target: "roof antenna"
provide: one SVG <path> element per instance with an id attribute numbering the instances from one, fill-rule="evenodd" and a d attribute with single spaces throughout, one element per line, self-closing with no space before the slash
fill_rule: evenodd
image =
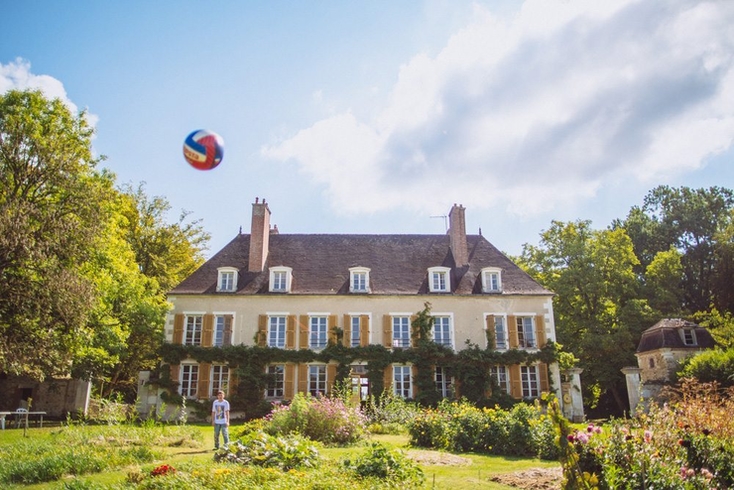
<path id="1" fill-rule="evenodd" d="M 448 231 L 448 220 L 447 222 L 448 216 L 444 215 L 433 215 L 435 216 L 430 216 L 430 218 L 443 218 L 446 231 L 447 233 Z"/>

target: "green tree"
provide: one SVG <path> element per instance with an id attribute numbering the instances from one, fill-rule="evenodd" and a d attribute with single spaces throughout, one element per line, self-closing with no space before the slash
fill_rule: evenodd
<path id="1" fill-rule="evenodd" d="M 112 176 L 96 170 L 99 160 L 92 155 L 91 144 L 93 130 L 87 123 L 84 113 L 72 114 L 60 100 L 47 100 L 39 91 L 10 91 L 0 96 L 0 372 L 39 378 L 67 371 L 76 353 L 85 342 L 85 326 L 94 304 L 94 287 L 82 272 L 82 266 L 93 251 L 96 237 L 106 222 L 104 202 L 112 192 Z"/>

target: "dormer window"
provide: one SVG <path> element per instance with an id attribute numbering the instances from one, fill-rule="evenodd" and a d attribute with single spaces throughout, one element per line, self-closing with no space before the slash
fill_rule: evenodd
<path id="1" fill-rule="evenodd" d="M 687 328 L 682 330 L 683 343 L 687 346 L 693 346 L 697 345 L 695 333 L 694 329 Z"/>
<path id="2" fill-rule="evenodd" d="M 369 279 L 369 275 L 370 269 L 363 267 L 354 267 L 349 269 L 350 273 L 350 292 L 355 293 L 366 293 L 370 292 Z"/>
<path id="3" fill-rule="evenodd" d="M 486 268 L 482 270 L 482 288 L 483 292 L 488 293 L 492 293 L 501 292 L 502 288 L 501 275 L 501 270 L 498 268 Z"/>
<path id="4" fill-rule="evenodd" d="M 450 268 L 444 267 L 434 267 L 428 269 L 429 285 L 429 292 L 450 292 Z"/>
<path id="5" fill-rule="evenodd" d="M 270 292 L 290 292 L 291 288 L 292 274 L 292 268 L 288 267 L 280 266 L 278 267 L 270 267 L 270 278 L 269 282 L 270 286 Z"/>
<path id="6" fill-rule="evenodd" d="M 217 292 L 234 292 L 237 287 L 238 269 L 231 267 L 222 267 L 218 269 L 218 273 Z"/>

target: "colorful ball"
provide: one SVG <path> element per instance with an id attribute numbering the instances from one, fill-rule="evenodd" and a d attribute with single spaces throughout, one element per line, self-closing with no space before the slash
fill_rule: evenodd
<path id="1" fill-rule="evenodd" d="M 204 130 L 197 130 L 188 135 L 184 142 L 183 151 L 186 161 L 193 167 L 199 170 L 210 170 L 218 166 L 222 159 L 224 143 L 222 137 L 212 131 Z"/>

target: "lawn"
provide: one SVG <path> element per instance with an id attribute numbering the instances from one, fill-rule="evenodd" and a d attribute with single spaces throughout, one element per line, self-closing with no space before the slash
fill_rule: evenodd
<path id="1" fill-rule="evenodd" d="M 508 489 L 513 487 L 490 481 L 496 475 L 521 472 L 535 468 L 560 468 L 558 463 L 534 459 L 470 454 L 454 454 L 409 447 L 407 435 L 375 435 L 370 437 L 370 441 L 378 441 L 391 447 L 403 450 L 420 465 L 426 476 L 426 488 L 449 488 L 453 490 L 470 489 Z M 213 455 L 212 446 L 212 427 L 207 425 L 187 425 L 182 437 L 178 431 L 182 428 L 169 428 L 167 434 L 165 427 L 135 429 L 142 432 L 156 430 L 158 435 L 169 436 L 166 440 L 147 438 L 156 456 L 155 461 L 81 476 L 80 480 L 102 486 L 112 486 L 125 482 L 130 472 L 141 469 L 146 472 L 152 467 L 164 463 L 174 466 L 211 465 Z M 10 429 L 0 432 L 0 455 L 6 456 L 8 449 L 28 443 L 46 444 L 55 442 L 65 430 L 61 427 L 47 428 L 30 428 L 24 438 L 22 429 Z M 111 444 L 106 449 L 111 456 L 117 450 L 118 426 L 104 427 L 90 427 L 95 433 L 93 444 Z M 365 443 L 347 447 L 322 448 L 321 453 L 326 460 L 336 461 L 352 458 L 364 450 Z M 61 488 L 61 482 L 26 485 L 19 484 L 6 485 L 5 488 L 30 490 L 35 489 Z M 236 425 L 231 428 L 232 435 L 238 432 Z"/>

